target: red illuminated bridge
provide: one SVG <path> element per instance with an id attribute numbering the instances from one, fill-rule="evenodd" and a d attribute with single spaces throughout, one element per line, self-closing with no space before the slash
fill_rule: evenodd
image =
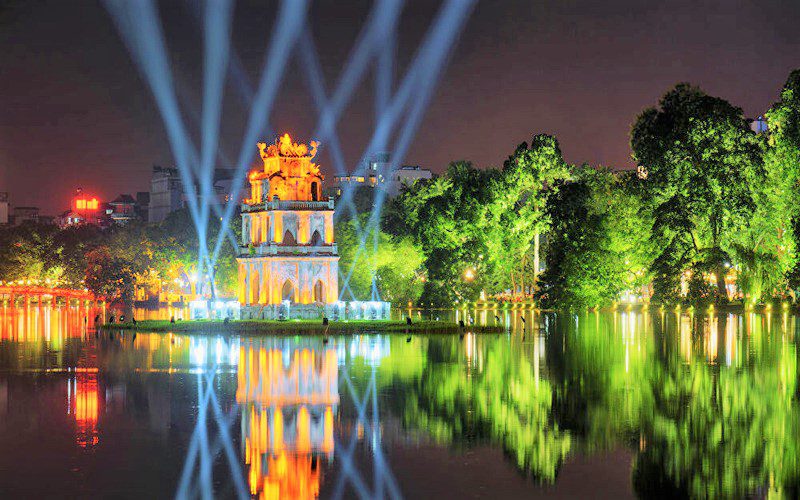
<path id="1" fill-rule="evenodd" d="M 87 290 L 80 290 L 34 285 L 2 285 L 0 288 L 0 301 L 6 304 L 15 304 L 20 300 L 24 300 L 26 304 L 37 301 L 40 305 L 46 302 L 55 303 L 59 301 L 66 303 L 74 301 L 80 302 L 91 302 L 95 301 L 95 295 Z"/>

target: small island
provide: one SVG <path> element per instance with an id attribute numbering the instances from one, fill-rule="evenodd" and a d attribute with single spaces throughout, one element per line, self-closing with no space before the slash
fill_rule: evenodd
<path id="1" fill-rule="evenodd" d="M 168 320 L 143 320 L 134 324 L 129 322 L 106 324 L 101 328 L 109 330 L 134 330 L 142 332 L 163 332 L 205 334 L 218 334 L 223 333 L 239 335 L 284 335 L 288 334 L 297 335 L 348 334 L 370 333 L 403 334 L 407 333 L 428 334 L 455 334 L 464 333 L 487 334 L 499 334 L 506 330 L 503 325 L 491 326 L 466 325 L 462 328 L 459 324 L 445 321 L 418 321 L 408 324 L 404 321 L 366 320 L 331 321 L 327 325 L 318 320 L 233 320 L 228 322 L 216 320 L 193 320 L 172 322 Z"/>

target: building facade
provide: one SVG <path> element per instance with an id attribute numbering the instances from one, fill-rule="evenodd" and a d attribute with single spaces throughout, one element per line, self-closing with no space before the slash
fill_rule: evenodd
<path id="1" fill-rule="evenodd" d="M 0 225 L 4 225 L 9 224 L 10 221 L 8 193 L 6 192 L 0 192 Z"/>
<path id="2" fill-rule="evenodd" d="M 27 206 L 17 206 L 13 208 L 13 223 L 16 225 L 21 225 L 29 223 L 40 223 L 40 211 L 39 207 Z"/>
<path id="3" fill-rule="evenodd" d="M 158 166 L 153 166 L 150 191 L 147 197 L 147 220 L 152 223 L 157 223 L 166 219 L 169 214 L 186 206 L 188 200 L 183 188 L 183 184 L 177 169 Z M 222 206 L 236 197 L 231 193 L 233 181 L 234 169 L 228 168 L 215 168 L 212 181 L 212 196 L 216 198 Z M 199 186 L 195 184 L 195 190 L 199 204 L 205 203 L 200 192 Z"/>
<path id="4" fill-rule="evenodd" d="M 370 157 L 365 163 L 351 174 L 334 176 L 333 189 L 333 194 L 340 196 L 345 187 L 367 187 L 385 189 L 388 196 L 397 196 L 404 185 L 410 185 L 421 179 L 432 179 L 432 171 L 418 166 L 405 165 L 397 167 L 392 167 L 391 156 L 387 153 L 379 153 Z"/>
<path id="5" fill-rule="evenodd" d="M 322 176 L 317 165 L 313 163 L 317 144 L 312 141 L 310 148 L 304 144 L 292 143 L 290 136 L 286 134 L 268 146 L 263 142 L 258 145 L 263 166 L 249 173 L 250 197 L 242 203 L 242 243 L 240 255 L 237 260 L 239 265 L 239 299 L 242 318 L 311 318 L 321 316 L 336 303 L 338 296 L 338 253 L 334 238 L 333 224 L 334 204 L 333 199 L 322 200 Z"/>
<path id="6" fill-rule="evenodd" d="M 111 219 L 115 223 L 123 225 L 137 218 L 138 216 L 136 209 L 137 205 L 136 200 L 130 195 L 126 194 L 122 194 L 110 202 L 107 203 L 108 207 L 107 214 Z"/>
<path id="7" fill-rule="evenodd" d="M 154 166 L 152 171 L 151 184 L 149 199 L 148 221 L 152 223 L 164 221 L 168 214 L 181 208 L 182 204 L 181 200 L 182 186 L 177 169 Z"/>

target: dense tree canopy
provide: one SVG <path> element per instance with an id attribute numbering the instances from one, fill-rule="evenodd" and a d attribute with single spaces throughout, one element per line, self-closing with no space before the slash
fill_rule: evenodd
<path id="1" fill-rule="evenodd" d="M 490 187 L 492 200 L 488 208 L 484 234 L 487 250 L 488 263 L 493 271 L 490 283 L 493 289 L 508 289 L 532 292 L 539 270 L 540 237 L 550 228 L 551 219 L 547 209 L 548 200 L 558 192 L 558 181 L 568 178 L 569 174 L 567 166 L 563 159 L 557 140 L 552 136 L 541 134 L 533 137 L 530 147 L 525 143 L 519 145 L 513 155 L 507 159 L 500 174 L 494 178 Z"/>
<path id="2" fill-rule="evenodd" d="M 538 272 L 540 236 L 550 227 L 550 217 L 546 208 L 549 198 L 557 192 L 558 182 L 570 175 L 557 141 L 549 135 L 535 135 L 530 144 L 521 143 L 500 169 L 478 169 L 468 162 L 452 162 L 444 175 L 426 182 L 418 182 L 394 201 L 388 212 L 384 226 L 410 233 L 423 251 L 428 275 L 423 302 L 444 304 L 477 299 L 481 290 L 497 293 L 523 294 L 532 292 Z"/>
<path id="3" fill-rule="evenodd" d="M 575 168 L 574 179 L 562 186 L 550 204 L 549 213 L 553 226 L 548 242 L 547 258 L 548 266 L 543 276 L 539 297 L 548 306 L 591 306 L 608 304 L 619 298 L 622 293 L 640 288 L 649 281 L 648 268 L 652 251 L 649 242 L 649 211 L 639 195 L 640 183 L 635 176 L 628 174 L 617 175 L 607 170 L 596 170 L 589 167 Z"/>
<path id="4" fill-rule="evenodd" d="M 408 230 L 424 254 L 428 278 L 425 284 L 423 301 L 444 304 L 452 304 L 454 300 L 474 300 L 486 281 L 485 264 L 486 244 L 483 231 L 488 206 L 491 201 L 490 186 L 498 171 L 477 169 L 467 162 L 457 162 L 450 164 L 445 175 L 425 182 L 416 182 L 412 190 L 408 190 L 395 200 L 384 225 L 389 231 Z M 398 213 L 403 224 L 392 224 Z M 468 269 L 472 273 L 473 279 L 464 279 Z"/>
<path id="5" fill-rule="evenodd" d="M 678 280 L 685 269 L 697 273 L 715 272 L 718 299 L 725 298 L 725 274 L 739 250 L 752 250 L 752 236 L 762 228 L 751 227 L 751 219 L 758 206 L 753 186 L 764 181 L 761 152 L 756 135 L 749 127 L 740 109 L 719 98 L 709 96 L 697 88 L 681 83 L 662 97 L 658 109 L 650 108 L 641 113 L 633 128 L 631 142 L 635 160 L 648 171 L 645 194 L 654 204 L 653 238 L 660 249 L 653 266 L 656 297 L 671 298 L 679 295 Z"/>
<path id="6" fill-rule="evenodd" d="M 6 227 L 0 230 L 0 278 L 6 281 L 34 279 L 73 288 L 87 288 L 96 294 L 109 300 L 129 303 L 132 298 L 135 285 L 157 290 L 164 283 L 170 283 L 179 278 L 187 278 L 195 273 L 199 242 L 187 210 L 177 210 L 161 223 L 152 225 L 136 222 L 104 229 L 94 225 L 73 226 L 61 229 L 53 225 L 38 224 Z M 234 295 L 236 284 L 236 250 L 226 242 L 217 260 L 216 279 L 218 289 L 223 293 Z M 219 221 L 212 218 L 209 224 L 207 244 L 212 248 L 220 227 Z"/>
<path id="7" fill-rule="evenodd" d="M 359 225 L 365 232 L 360 235 L 356 230 L 356 224 L 354 220 L 338 222 L 335 229 L 340 258 L 339 264 L 341 275 L 341 294 L 345 299 L 356 300 L 380 299 L 397 304 L 416 303 L 421 294 L 425 278 L 422 254 L 409 236 L 393 236 L 373 228 L 367 229 L 366 216 L 361 216 Z"/>
<path id="8" fill-rule="evenodd" d="M 772 225 L 772 237 L 768 243 L 773 248 L 778 247 L 778 261 L 782 271 L 791 266 L 788 285 L 793 289 L 800 289 L 800 269 L 795 254 L 800 235 L 800 70 L 796 70 L 791 73 L 784 86 L 779 100 L 767 113 L 769 128 L 765 158 L 765 173 L 768 181 L 761 192 L 766 209 L 759 218 Z"/>

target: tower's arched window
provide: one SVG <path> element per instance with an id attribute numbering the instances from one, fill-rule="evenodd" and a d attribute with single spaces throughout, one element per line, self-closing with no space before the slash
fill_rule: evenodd
<path id="1" fill-rule="evenodd" d="M 315 285 L 313 291 L 313 301 L 320 303 L 325 303 L 324 292 L 324 285 L 322 281 L 318 280 Z"/>
<path id="2" fill-rule="evenodd" d="M 310 242 L 311 246 L 317 246 L 321 244 L 322 243 L 322 239 L 320 234 L 318 230 L 315 230 L 312 235 Z"/>
<path id="3" fill-rule="evenodd" d="M 296 302 L 295 301 L 295 293 L 294 287 L 291 281 L 287 279 L 284 283 L 282 287 L 282 300 L 287 300 L 292 303 Z"/>
<path id="4" fill-rule="evenodd" d="M 287 229 L 284 234 L 282 243 L 285 245 L 292 245 L 292 246 L 297 244 L 296 240 L 293 234 Z"/>
<path id="5" fill-rule="evenodd" d="M 312 182 L 311 185 L 311 193 L 312 201 L 319 201 L 319 191 L 318 193 L 319 186 L 317 182 Z"/>

